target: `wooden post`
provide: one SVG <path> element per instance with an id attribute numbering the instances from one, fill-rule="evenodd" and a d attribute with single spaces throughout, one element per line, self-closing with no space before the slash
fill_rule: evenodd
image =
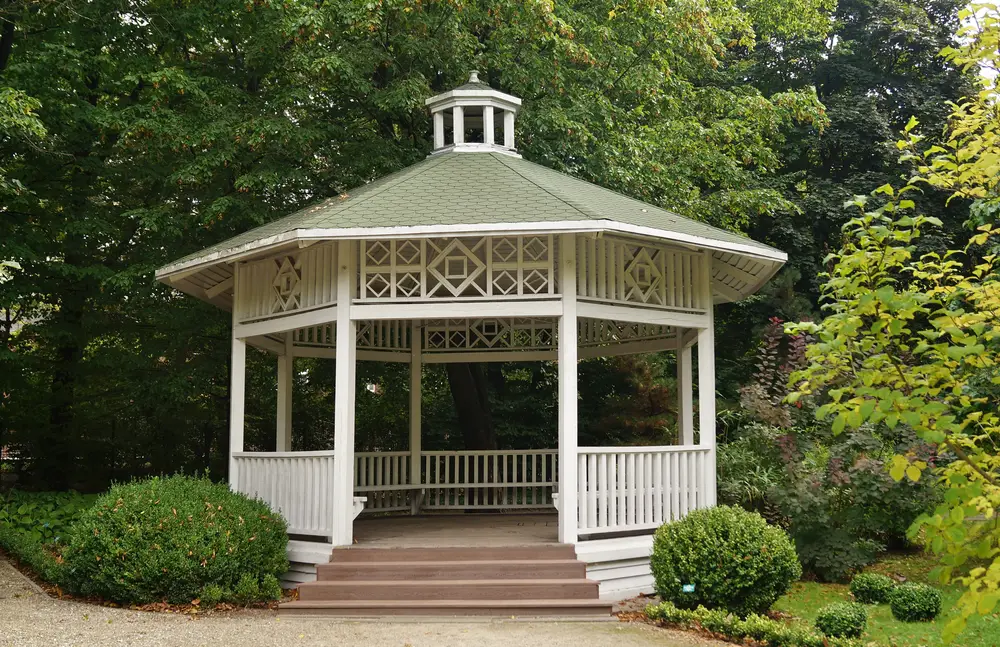
<path id="1" fill-rule="evenodd" d="M 559 507 L 558 538 L 561 543 L 576 543 L 578 535 L 578 485 L 577 364 L 577 298 L 576 275 L 576 246 L 574 234 L 560 234 L 559 281 L 563 310 L 558 326 L 558 392 L 559 404 L 558 427 L 558 465 Z"/>
<path id="2" fill-rule="evenodd" d="M 440 110 L 433 113 L 433 126 L 434 148 L 439 149 L 443 148 L 445 144 L 444 113 Z"/>
<path id="3" fill-rule="evenodd" d="M 410 342 L 411 346 L 410 363 L 410 395 L 409 408 L 410 422 L 409 448 L 410 452 L 409 485 L 419 485 L 421 481 L 421 405 L 422 383 L 422 339 L 421 332 L 422 328 L 420 320 L 412 320 Z M 420 496 L 418 491 L 411 490 L 410 495 L 412 499 L 411 513 L 415 515 L 419 512 L 418 507 Z"/>
<path id="4" fill-rule="evenodd" d="M 246 342 L 233 336 L 232 340 L 231 357 L 230 411 L 229 448 L 229 482 L 232 489 L 237 489 L 239 481 L 234 453 L 242 452 L 244 448 L 244 417 L 245 395 L 246 357 Z"/>
<path id="5" fill-rule="evenodd" d="M 356 282 L 355 264 L 353 254 L 354 241 L 342 240 L 338 242 L 337 264 L 338 270 L 337 297 L 334 450 L 332 513 L 333 525 L 331 541 L 334 545 L 349 546 L 353 544 L 353 495 L 354 473 L 356 343 L 356 322 L 351 319 L 351 308 Z"/>
<path id="6" fill-rule="evenodd" d="M 494 107 L 489 105 L 483 106 L 483 115 L 484 143 L 487 144 L 495 144 Z"/>
<path id="7" fill-rule="evenodd" d="M 277 398 L 276 451 L 285 452 L 292 451 L 292 397 L 294 378 L 294 362 L 292 338 L 292 332 L 286 332 L 285 337 L 285 349 L 284 354 L 278 356 L 277 367 Z"/>
<path id="8" fill-rule="evenodd" d="M 705 252 L 703 259 L 702 284 L 701 288 L 708 315 L 707 327 L 699 330 L 697 338 L 698 353 L 699 407 L 698 417 L 699 433 L 699 445 L 709 449 L 702 482 L 705 493 L 703 506 L 708 507 L 716 505 L 716 428 L 715 373 L 714 318 L 711 289 L 711 271 L 712 257 L 711 252 Z"/>
<path id="9" fill-rule="evenodd" d="M 678 329 L 678 345 L 676 353 L 677 367 L 677 386 L 678 426 L 680 434 L 680 444 L 685 445 L 694 445 L 693 407 L 692 378 L 692 352 L 690 346 L 685 347 L 682 333 L 682 329 Z"/>
<path id="10" fill-rule="evenodd" d="M 464 143 L 464 110 L 462 106 L 455 106 L 453 109 L 453 144 L 459 144 Z"/>
<path id="11" fill-rule="evenodd" d="M 515 149 L 514 131 L 515 113 L 509 110 L 505 110 L 503 114 L 504 116 L 504 145 L 506 148 Z"/>

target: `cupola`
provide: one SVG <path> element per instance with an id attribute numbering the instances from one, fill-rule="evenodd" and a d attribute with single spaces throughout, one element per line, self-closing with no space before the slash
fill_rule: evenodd
<path id="1" fill-rule="evenodd" d="M 514 136 L 515 116 L 522 103 L 520 98 L 496 90 L 479 80 L 478 71 L 472 71 L 468 82 L 454 89 L 427 99 L 425 103 L 430 109 L 433 121 L 434 148 L 432 154 L 450 151 L 468 152 L 475 151 L 501 152 L 516 155 Z"/>

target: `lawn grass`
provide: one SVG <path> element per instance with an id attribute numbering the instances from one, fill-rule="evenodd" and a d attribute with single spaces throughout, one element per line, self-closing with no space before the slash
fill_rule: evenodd
<path id="1" fill-rule="evenodd" d="M 894 576 L 904 576 L 908 581 L 929 582 L 942 590 L 942 613 L 935 621 L 927 623 L 905 623 L 894 619 L 888 605 L 868 605 L 869 617 L 864 642 L 872 641 L 887 647 L 936 647 L 945 645 L 941 638 L 941 632 L 946 623 L 956 614 L 955 605 L 961 594 L 961 589 L 955 586 L 943 587 L 928 579 L 928 573 L 936 564 L 934 559 L 920 553 L 890 556 L 866 570 Z M 820 608 L 832 602 L 851 599 L 847 585 L 810 582 L 796 582 L 789 593 L 781 598 L 772 608 L 797 617 L 812 624 Z M 1000 647 L 1000 614 L 971 618 L 965 632 L 949 644 L 954 647 Z"/>

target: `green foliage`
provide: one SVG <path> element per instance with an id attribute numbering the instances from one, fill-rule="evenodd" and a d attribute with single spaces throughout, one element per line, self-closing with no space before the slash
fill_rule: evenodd
<path id="1" fill-rule="evenodd" d="M 740 615 L 765 612 L 802 573 L 793 545 L 782 529 L 771 526 L 758 514 L 727 506 L 693 511 L 680 520 L 666 524 L 655 533 L 651 564 L 657 594 L 683 608 L 694 608 L 700 605 L 724 609 Z M 694 585 L 694 591 L 683 591 L 684 585 Z"/>
<path id="2" fill-rule="evenodd" d="M 772 492 L 783 483 L 785 476 L 784 465 L 778 450 L 777 440 L 785 434 L 784 430 L 760 423 L 752 423 L 739 426 L 738 431 L 729 434 L 717 449 L 717 491 L 719 500 L 722 504 L 739 506 L 752 511 L 758 511 L 768 518 Z"/>
<path id="3" fill-rule="evenodd" d="M 805 569 L 825 581 L 843 581 L 872 561 L 887 548 L 907 547 L 906 531 L 913 520 L 933 507 L 940 498 L 939 488 L 932 482 L 897 482 L 891 478 L 886 467 L 899 447 L 906 447 L 916 455 L 930 456 L 932 449 L 921 443 L 915 443 L 904 434 L 880 435 L 871 428 L 833 436 L 823 427 L 799 429 L 777 441 L 786 460 L 786 478 L 770 495 L 785 522 Z"/>
<path id="4" fill-rule="evenodd" d="M 850 591 L 856 601 L 861 603 L 872 604 L 880 604 L 888 602 L 889 596 L 896 585 L 890 577 L 877 573 L 859 573 L 852 578 L 850 585 Z"/>
<path id="5" fill-rule="evenodd" d="M 277 576 L 287 570 L 286 546 L 288 542 L 284 520 L 263 504 L 231 491 L 226 485 L 213 483 L 207 479 L 177 475 L 117 485 L 99 499 L 74 526 L 72 538 L 64 554 L 68 587 L 74 592 L 122 603 L 145 603 L 162 600 L 182 604 L 198 597 L 206 585 L 215 585 L 232 592 L 245 603 L 259 598 L 259 592 L 237 588 L 238 584 L 251 580 L 255 589 L 267 574 Z"/>
<path id="6" fill-rule="evenodd" d="M 282 590 L 278 578 L 273 574 L 268 573 L 263 578 L 260 587 L 260 599 L 267 601 L 281 600 Z"/>
<path id="7" fill-rule="evenodd" d="M 64 572 L 55 554 L 40 540 L 31 533 L 22 532 L 7 524 L 0 524 L 0 548 L 12 556 L 17 562 L 31 568 L 41 579 L 54 584 L 62 584 Z"/>
<path id="8" fill-rule="evenodd" d="M 831 637 L 858 638 L 864 633 L 867 621 L 867 613 L 865 607 L 859 603 L 845 602 L 837 602 L 828 605 L 820 610 L 815 621 L 815 626 L 825 635 Z"/>
<path id="9" fill-rule="evenodd" d="M 65 538 L 70 527 L 86 509 L 92 505 L 96 497 L 75 492 L 27 492 L 14 490 L 0 496 L 0 527 L 7 526 L 15 531 L 28 534 L 37 542 L 46 543 L 58 543 Z"/>
<path id="10" fill-rule="evenodd" d="M 233 590 L 233 596 L 236 602 L 245 605 L 250 604 L 258 600 L 261 596 L 259 578 L 253 573 L 246 572 L 241 575 Z"/>
<path id="11" fill-rule="evenodd" d="M 692 610 L 679 608 L 669 601 L 656 605 L 649 605 L 644 612 L 652 620 L 671 625 L 677 625 L 687 628 L 699 628 L 717 634 L 723 635 L 735 642 L 747 639 L 763 642 L 772 647 L 859 647 L 861 643 L 849 638 L 826 637 L 804 625 L 790 624 L 761 615 L 751 613 L 745 618 L 741 618 L 721 609 L 710 609 L 700 606 Z"/>
<path id="12" fill-rule="evenodd" d="M 199 606 L 203 609 L 212 609 L 227 597 L 226 593 L 218 584 L 210 584 L 203 587 L 198 595 L 199 601 Z"/>
<path id="13" fill-rule="evenodd" d="M 906 622 L 931 621 L 941 612 L 942 604 L 942 597 L 939 590 L 929 585 L 920 583 L 905 583 L 896 587 L 889 595 L 889 604 L 893 615 L 896 619 Z"/>

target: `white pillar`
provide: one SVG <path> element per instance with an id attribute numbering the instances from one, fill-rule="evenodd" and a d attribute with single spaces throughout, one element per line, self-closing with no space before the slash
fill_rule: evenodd
<path id="1" fill-rule="evenodd" d="M 504 112 L 504 146 L 511 149 L 515 149 L 514 132 L 515 113 L 508 110 Z"/>
<path id="2" fill-rule="evenodd" d="M 487 144 L 495 144 L 494 108 L 488 105 L 483 107 L 483 115 L 484 143 Z"/>
<path id="3" fill-rule="evenodd" d="M 560 543 L 576 543 L 578 535 L 578 461 L 577 328 L 576 248 L 574 234 L 560 234 L 559 279 L 563 310 L 558 326 L 558 465 L 559 507 L 558 538 Z"/>
<path id="4" fill-rule="evenodd" d="M 233 336 L 231 352 L 230 411 L 229 450 L 229 484 L 232 489 L 236 489 L 239 483 L 239 479 L 234 454 L 244 450 L 244 420 L 245 398 L 246 356 L 246 342 Z"/>
<path id="5" fill-rule="evenodd" d="M 421 409 L 422 365 L 421 322 L 417 320 L 412 320 L 411 325 L 410 384 L 409 415 L 409 448 L 410 452 L 409 483 L 413 485 L 419 484 L 421 479 Z M 418 496 L 416 492 L 410 491 L 415 501 Z"/>
<path id="6" fill-rule="evenodd" d="M 434 149 L 442 149 L 445 145 L 444 113 L 440 110 L 433 113 L 433 127 Z"/>
<path id="7" fill-rule="evenodd" d="M 356 284 L 353 241 L 341 240 L 338 244 L 337 263 L 338 271 L 337 294 L 335 406 L 334 439 L 334 465 L 332 503 L 332 516 L 333 522 L 332 541 L 333 545 L 350 546 L 353 542 L 353 492 L 354 470 L 356 341 L 356 324 L 351 318 L 351 305 Z"/>
<path id="8" fill-rule="evenodd" d="M 712 257 L 710 252 L 705 252 L 701 272 L 703 295 L 705 299 L 708 317 L 708 327 L 699 330 L 697 338 L 698 354 L 699 407 L 698 418 L 700 445 L 709 448 L 708 458 L 703 477 L 705 491 L 704 506 L 712 506 L 716 505 L 716 438 L 715 363 L 714 332 L 714 317 L 711 290 L 711 271 Z"/>
<path id="9" fill-rule="evenodd" d="M 464 143 L 464 110 L 462 106 L 455 106 L 453 109 L 453 144 L 459 144 Z"/>
<path id="10" fill-rule="evenodd" d="M 277 365 L 277 404 L 276 427 L 276 451 L 283 452 L 291 451 L 292 445 L 292 397 L 294 377 L 294 362 L 292 338 L 292 332 L 286 332 L 286 337 L 284 354 L 278 356 Z"/>
<path id="11" fill-rule="evenodd" d="M 682 445 L 694 445 L 693 406 L 692 379 L 692 355 L 691 346 L 684 347 L 683 329 L 678 329 L 678 345 L 676 353 L 677 369 L 677 398 L 678 426 L 680 434 L 680 441 Z"/>

